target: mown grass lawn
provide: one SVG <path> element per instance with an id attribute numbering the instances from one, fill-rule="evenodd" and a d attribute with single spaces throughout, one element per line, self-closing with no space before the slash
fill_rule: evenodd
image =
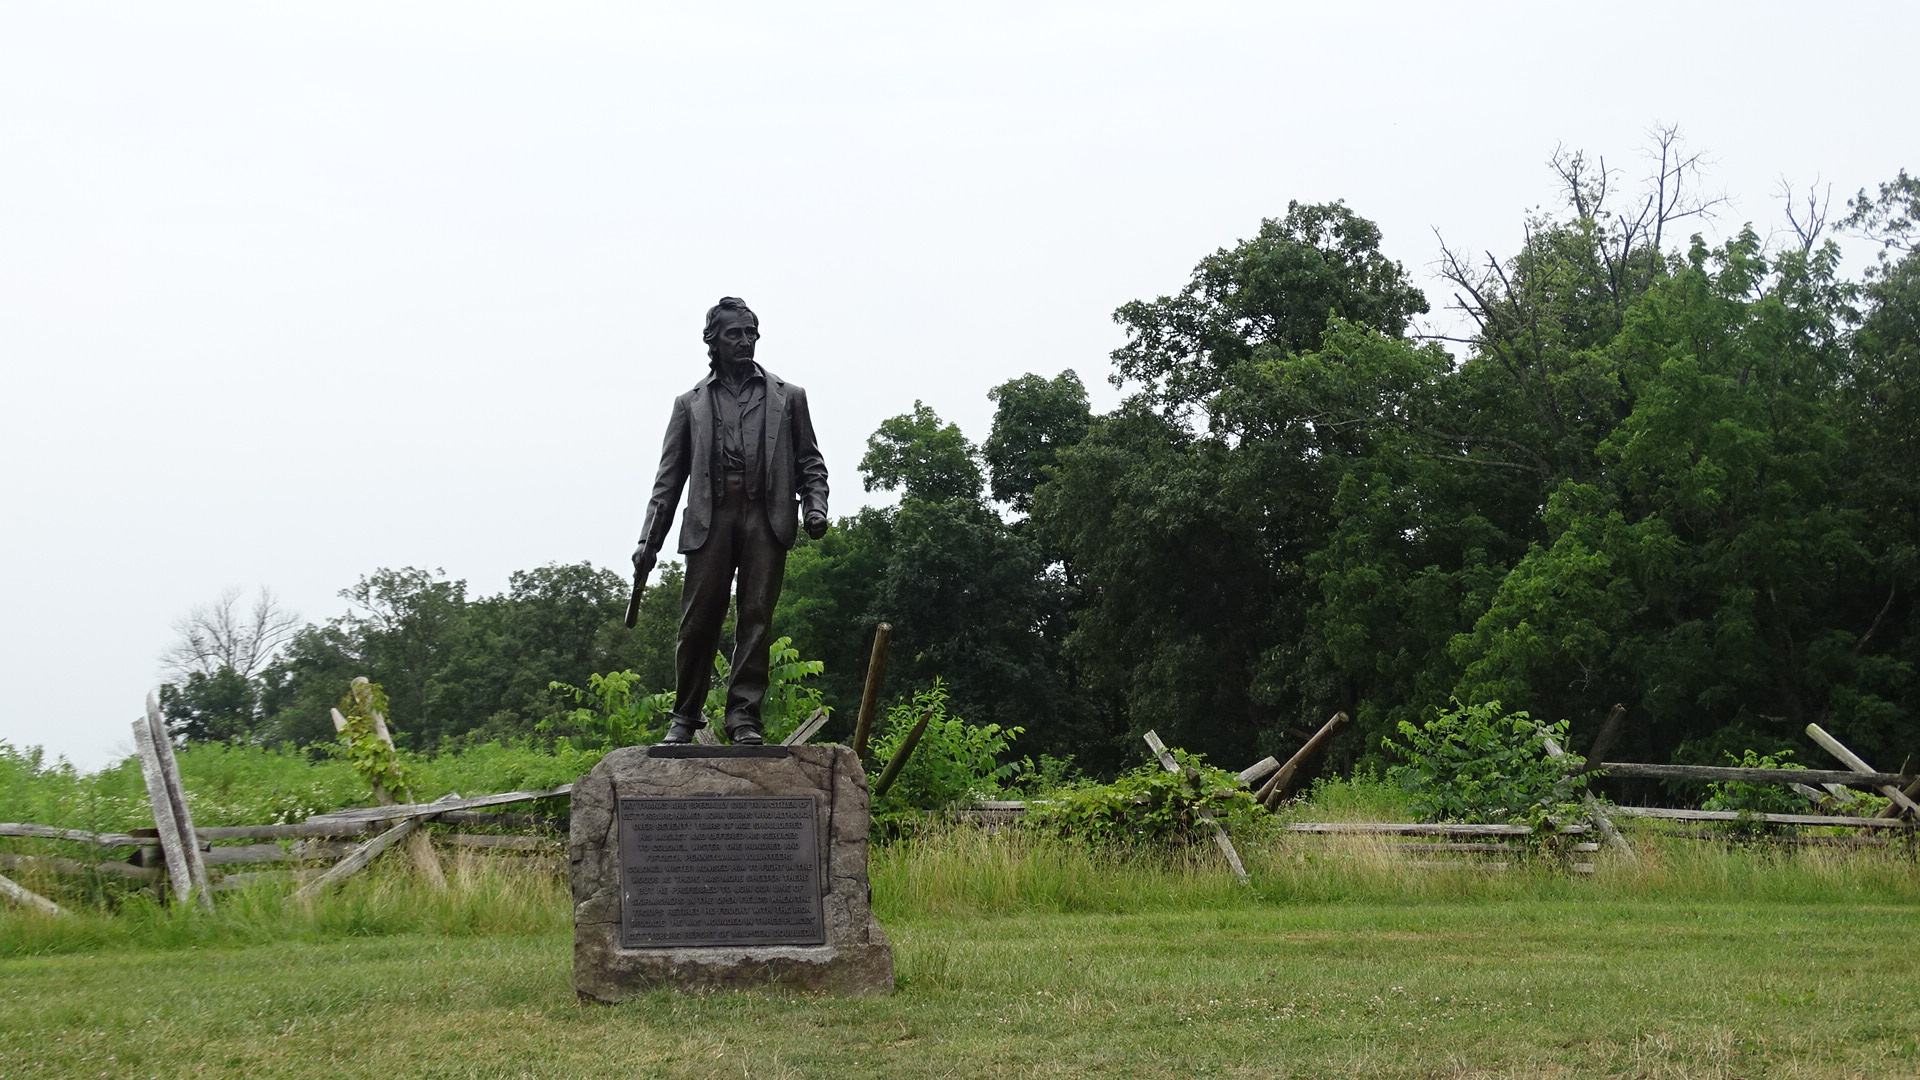
<path id="1" fill-rule="evenodd" d="M 1464 899 L 1401 903 L 1265 904 L 1128 914 L 929 915 L 891 920 L 901 987 L 889 998 L 846 1000 L 766 994 L 656 995 L 615 1007 L 577 1004 L 570 987 L 570 939 L 562 930 L 465 936 L 425 934 L 19 957 L 0 960 L 0 1078 L 165 1077 L 877 1077 L 1920 1077 L 1920 1000 L 1916 1000 L 1918 907 L 1905 904 Z"/>

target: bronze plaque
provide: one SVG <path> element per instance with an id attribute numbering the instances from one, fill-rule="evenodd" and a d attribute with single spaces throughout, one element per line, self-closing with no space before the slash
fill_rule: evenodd
<path id="1" fill-rule="evenodd" d="M 795 797 L 639 797 L 618 799 L 618 834 L 622 888 L 622 948 L 825 944 L 817 801 L 811 796 Z"/>

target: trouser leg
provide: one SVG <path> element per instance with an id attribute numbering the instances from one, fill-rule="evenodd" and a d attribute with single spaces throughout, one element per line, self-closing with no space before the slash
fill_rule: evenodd
<path id="1" fill-rule="evenodd" d="M 736 564 L 735 519 L 739 518 L 739 500 L 731 490 L 714 508 L 714 520 L 705 545 L 688 555 L 682 598 L 682 614 L 676 651 L 676 694 L 673 714 L 697 728 L 705 726 L 703 709 L 712 680 L 714 662 L 724 622 Z"/>
<path id="2" fill-rule="evenodd" d="M 739 571 L 736 616 L 736 637 L 725 724 L 730 732 L 744 726 L 761 729 L 763 703 L 768 688 L 772 617 L 783 583 L 786 552 L 774 537 L 763 500 L 746 503 L 735 528 Z"/>

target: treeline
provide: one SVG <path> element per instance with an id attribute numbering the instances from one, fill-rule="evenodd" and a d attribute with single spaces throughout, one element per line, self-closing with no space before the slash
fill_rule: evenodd
<path id="1" fill-rule="evenodd" d="M 1203 259 L 1179 294 L 1124 304 L 1112 379 L 1133 392 L 1111 413 L 1095 415 L 1076 374 L 1028 375 L 996 388 L 993 427 L 977 446 L 922 403 L 874 432 L 859 468 L 868 489 L 897 492 L 895 508 L 863 511 L 793 551 L 775 630 L 827 665 L 827 698 L 850 720 L 876 622 L 895 626 L 888 688 L 901 692 L 943 677 L 957 715 L 1027 728 L 1021 750 L 1066 756 L 1099 773 L 1131 761 L 1141 729 L 1234 765 L 1289 748 L 1336 709 L 1358 722 L 1339 750 L 1346 764 L 1378 747 L 1378 736 L 1455 697 L 1571 719 L 1577 749 L 1614 702 L 1629 707 L 1629 756 L 1718 763 L 1722 751 L 1792 747 L 1811 720 L 1889 768 L 1920 745 L 1920 552 L 1920 265 L 1913 248 L 1920 183 L 1905 174 L 1852 201 L 1838 226 L 1881 244 L 1877 263 L 1848 280 L 1816 206 L 1796 207 L 1772 243 L 1749 226 L 1719 245 L 1674 243 L 1685 221 L 1708 207 L 1689 198 L 1690 163 L 1662 139 L 1648 190 L 1621 194 L 1579 154 L 1555 158 L 1567 205 L 1531 220 L 1517 255 L 1477 260 L 1443 249 L 1442 270 L 1474 329 L 1453 351 L 1413 329 L 1429 302 L 1380 247 L 1379 229 L 1341 203 L 1292 206 L 1251 238 Z M 527 732 L 551 708 L 546 683 L 631 667 L 650 685 L 669 686 L 678 581 L 654 587 L 640 629 L 620 627 L 625 576 L 584 565 L 517 573 L 503 595 L 468 599 L 462 584 L 418 571 L 380 571 L 349 591 L 355 613 L 303 630 L 255 674 L 207 672 L 169 692 L 176 723 L 190 736 L 302 742 L 332 737 L 325 711 L 355 673 L 377 678 L 420 746 Z M 239 703 L 220 720 L 216 680 Z"/>

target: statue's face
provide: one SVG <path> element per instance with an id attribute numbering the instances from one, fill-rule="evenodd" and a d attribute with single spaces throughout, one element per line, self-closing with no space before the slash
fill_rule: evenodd
<path id="1" fill-rule="evenodd" d="M 756 317 L 749 312 L 723 312 L 716 336 L 709 346 L 710 355 L 720 362 L 752 361 L 759 334 Z"/>

